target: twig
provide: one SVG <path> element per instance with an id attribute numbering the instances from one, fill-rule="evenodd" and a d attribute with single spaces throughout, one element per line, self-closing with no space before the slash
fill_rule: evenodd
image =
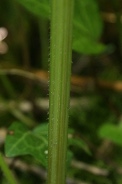
<path id="1" fill-rule="evenodd" d="M 9 101 L 4 101 L 0 102 L 0 111 L 9 111 L 11 109 L 15 110 L 17 109 L 21 111 L 22 112 L 31 112 L 33 109 L 33 103 L 30 101 L 25 100 L 21 101 L 7 100 Z M 79 107 L 88 108 L 90 105 L 90 100 L 84 97 L 82 98 L 71 98 L 70 103 L 70 108 L 74 108 Z M 49 108 L 49 99 L 47 98 L 38 98 L 36 99 L 35 99 L 34 103 L 37 107 L 45 110 L 46 112 Z"/>
<path id="2" fill-rule="evenodd" d="M 20 69 L 1 69 L 0 71 L 0 75 L 6 75 L 10 74 L 11 75 L 15 75 L 27 78 L 31 80 L 39 80 L 41 82 L 47 83 L 47 75 L 46 77 L 47 73 L 44 71 L 42 71 L 41 70 L 40 75 L 36 75 L 36 73 L 34 73 Z"/>
<path id="3" fill-rule="evenodd" d="M 85 170 L 91 173 L 97 175 L 106 176 L 110 173 L 109 172 L 107 169 L 102 169 L 98 167 L 94 166 L 92 166 L 83 162 L 78 162 L 80 161 L 73 160 L 71 164 L 73 168 L 74 166 L 75 168 Z"/>
<path id="4" fill-rule="evenodd" d="M 47 178 L 47 174 L 46 170 L 41 167 L 32 165 L 30 165 L 18 159 L 15 160 L 13 164 L 13 159 L 11 158 L 5 158 L 6 161 L 10 166 L 12 162 L 13 167 L 21 170 L 25 172 L 31 172 L 37 175 L 42 179 L 46 180 Z M 67 178 L 67 179 L 66 183 L 69 184 L 89 184 L 91 183 L 84 182 L 70 178 Z"/>
<path id="5" fill-rule="evenodd" d="M 1 69 L 0 71 L 0 75 L 6 75 L 8 74 L 12 75 L 16 75 L 27 78 L 31 80 L 35 80 L 43 84 L 49 85 L 48 84 L 48 72 L 46 71 L 41 71 L 43 70 L 32 72 L 26 71 L 19 69 Z M 94 78 L 90 77 L 72 76 L 71 79 L 71 91 L 77 92 L 77 91 L 79 92 L 83 90 L 90 90 L 95 88 L 95 83 Z M 112 81 L 106 81 L 98 79 L 97 84 L 100 88 L 104 89 L 113 90 L 117 92 L 122 92 L 122 81 L 116 81 L 110 82 Z"/>

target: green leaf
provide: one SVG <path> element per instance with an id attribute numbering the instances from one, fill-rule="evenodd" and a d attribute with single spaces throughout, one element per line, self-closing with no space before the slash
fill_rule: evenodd
<path id="1" fill-rule="evenodd" d="M 74 129 L 70 128 L 68 130 L 68 136 L 69 134 L 68 138 L 69 136 L 68 141 L 68 146 L 76 146 L 83 150 L 88 154 L 91 155 L 91 153 L 87 145 L 82 139 L 75 137 L 73 137 L 74 132 L 75 133 Z"/>
<path id="2" fill-rule="evenodd" d="M 37 160 L 44 166 L 47 167 L 47 162 L 48 138 L 47 133 L 48 135 L 48 124 L 46 123 L 44 123 L 36 127 L 34 130 L 30 131 L 28 129 L 25 125 L 19 122 L 15 122 L 10 126 L 9 130 L 9 134 L 7 136 L 5 143 L 5 152 L 7 157 L 13 157 L 23 155 L 30 155 L 34 157 Z M 68 149 L 67 158 L 67 167 L 69 167 L 73 156 L 73 153 L 69 150 Z"/>
<path id="3" fill-rule="evenodd" d="M 95 41 L 88 39 L 90 38 L 82 37 L 80 33 L 79 37 L 79 41 L 78 39 L 74 39 L 73 44 L 73 49 L 79 53 L 88 54 L 97 54 L 104 53 L 107 49 L 108 48 L 104 45 L 100 43 L 95 42 Z"/>
<path id="4" fill-rule="evenodd" d="M 68 150 L 67 153 L 67 161 L 66 159 L 67 164 L 65 165 L 67 165 L 67 169 L 70 168 L 71 162 L 73 158 L 73 152 L 70 150 Z"/>
<path id="5" fill-rule="evenodd" d="M 7 157 L 12 157 L 22 155 L 27 155 L 27 154 L 32 156 L 42 164 L 45 166 L 47 165 L 46 161 L 47 153 L 47 146 L 48 144 L 47 139 L 47 135 L 45 134 L 43 134 L 43 130 L 44 126 L 42 129 L 42 132 L 40 127 L 40 135 L 38 134 L 36 135 L 37 128 L 33 131 L 29 131 L 27 127 L 24 124 L 16 122 L 12 124 L 9 129 L 10 134 L 8 135 L 7 136 L 5 144 L 5 152 Z"/>
<path id="6" fill-rule="evenodd" d="M 84 150 L 87 154 L 91 155 L 91 153 L 86 143 L 82 140 L 78 138 L 69 138 L 68 141 L 69 146 L 74 146 L 78 147 L 82 150 Z"/>
<path id="7" fill-rule="evenodd" d="M 75 50 L 77 52 L 85 54 L 98 54 L 103 52 L 107 49 L 106 48 L 103 44 L 99 43 L 99 40 L 101 36 L 103 28 L 103 23 L 100 15 L 98 6 L 97 1 L 93 0 L 75 0 L 74 11 L 73 30 L 73 50 Z M 17 0 L 17 1 L 30 11 L 36 15 L 40 17 L 44 17 L 49 19 L 50 10 L 49 1 L 50 0 Z"/>
<path id="8" fill-rule="evenodd" d="M 41 137 L 43 134 L 43 136 L 47 136 L 48 132 L 48 123 L 44 123 L 36 127 L 33 131 L 34 135 L 35 133 L 36 135 Z M 40 133 L 41 131 L 41 135 Z"/>
<path id="9" fill-rule="evenodd" d="M 16 0 L 31 12 L 36 15 L 40 17 L 49 18 L 50 9 L 49 4 L 49 0 Z"/>
<path id="10" fill-rule="evenodd" d="M 107 125 L 103 125 L 100 129 L 99 131 L 99 135 L 101 138 L 105 138 L 111 141 L 112 141 L 117 144 L 121 146 L 122 146 L 122 126 L 120 126 L 109 124 L 105 124 Z"/>
<path id="11" fill-rule="evenodd" d="M 80 0 L 75 0 L 75 4 L 74 19 L 73 23 L 74 23 L 73 42 L 73 49 L 78 52 L 86 54 L 97 54 L 102 52 L 105 50 L 105 46 L 99 43 L 99 40 L 101 36 L 103 28 L 103 24 L 102 20 L 100 16 L 98 5 L 96 1 L 94 0 L 86 0 L 78 1 Z"/>
<path id="12" fill-rule="evenodd" d="M 77 29 L 81 30 L 83 35 L 86 35 L 96 40 L 98 40 L 100 37 L 102 32 L 103 24 L 101 20 L 101 19 L 97 2 L 96 0 L 86 0 L 78 1 L 80 0 L 75 0 L 75 4 L 74 19 L 74 24 L 77 28 Z"/>
<path id="13" fill-rule="evenodd" d="M 27 126 L 22 123 L 18 122 L 14 122 L 9 128 L 8 132 L 9 132 L 6 138 L 5 145 L 5 153 L 7 157 L 13 157 L 23 155 L 30 155 L 34 157 L 37 160 L 44 166 L 46 167 L 47 166 L 48 146 L 48 123 L 44 123 L 38 126 L 31 131 L 29 130 Z M 70 138 L 68 139 L 68 143 L 69 147 L 71 145 L 77 146 L 89 154 L 91 154 L 90 153 L 89 149 L 84 141 L 80 139 L 76 138 Z M 70 150 L 68 150 L 67 159 L 67 165 L 70 165 L 70 162 L 72 158 L 73 154 Z M 73 129 L 69 129 L 68 131 L 70 134 L 74 133 L 74 130 Z"/>

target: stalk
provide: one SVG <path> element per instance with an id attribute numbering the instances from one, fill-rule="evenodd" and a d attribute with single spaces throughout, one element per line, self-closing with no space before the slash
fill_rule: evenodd
<path id="1" fill-rule="evenodd" d="M 0 153 L 0 167 L 2 170 L 5 176 L 9 183 L 10 184 L 17 184 L 17 182 L 14 177 L 11 171 L 5 161 L 2 155 L 2 153 Z"/>
<path id="2" fill-rule="evenodd" d="M 48 162 L 48 184 L 65 184 L 66 170 L 66 162 L 67 142 L 68 119 L 69 104 L 70 84 L 71 66 L 72 46 L 71 48 L 72 36 L 72 26 L 73 4 L 73 0 L 51 0 L 51 27 L 50 50 L 50 72 L 49 105 L 49 139 Z"/>

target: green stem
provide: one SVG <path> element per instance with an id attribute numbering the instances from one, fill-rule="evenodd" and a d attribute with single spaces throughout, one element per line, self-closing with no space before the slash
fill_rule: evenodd
<path id="1" fill-rule="evenodd" d="M 17 182 L 14 177 L 12 173 L 8 167 L 8 166 L 5 161 L 2 155 L 2 153 L 0 153 L 0 166 L 3 172 L 9 183 L 10 184 L 17 184 Z"/>
<path id="2" fill-rule="evenodd" d="M 71 47 L 72 35 L 72 24 L 73 4 L 73 0 L 52 0 L 51 9 L 52 10 L 51 17 L 51 35 L 50 58 L 50 83 L 49 106 L 49 142 L 48 165 L 48 184 L 64 184 L 66 175 L 66 162 L 67 140 L 68 119 L 70 86 L 71 65 L 72 45 Z"/>

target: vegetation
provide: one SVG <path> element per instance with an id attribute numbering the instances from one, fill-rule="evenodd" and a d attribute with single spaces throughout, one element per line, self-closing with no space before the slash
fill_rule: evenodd
<path id="1" fill-rule="evenodd" d="M 74 0 L 74 5 L 71 6 L 72 1 L 67 2 L 64 7 L 64 1 L 59 1 L 57 5 L 55 0 L 50 1 L 46 0 L 5 0 L 1 0 L 0 5 L 0 108 L 0 184 L 27 184 L 25 183 L 33 184 L 37 183 L 44 184 L 48 181 L 48 184 L 64 184 L 66 174 L 66 183 L 71 184 L 122 184 L 122 178 L 122 102 L 122 66 L 121 62 L 122 58 L 122 11 L 121 13 L 122 2 L 118 0 L 114 0 L 110 1 L 106 0 Z M 68 107 L 69 95 L 69 84 L 70 70 L 72 70 L 71 83 L 70 108 Z M 72 67 L 71 64 L 71 33 L 72 35 Z M 71 19 L 74 8 L 73 22 Z M 69 110 L 69 123 L 67 122 Z M 47 74 L 50 70 L 50 76 Z M 67 133 L 68 131 L 68 142 L 67 139 Z M 66 155 L 66 147 L 67 149 L 67 158 Z M 60 5 L 60 9 L 56 8 Z M 67 131 L 67 123 L 69 124 Z M 55 15 L 58 13 L 59 17 Z"/>
<path id="2" fill-rule="evenodd" d="M 70 84 L 71 68 L 72 43 L 72 30 L 73 8 L 73 0 L 60 0 L 62 1 L 53 0 L 51 3 L 51 19 L 50 54 L 50 84 L 49 93 L 50 91 L 49 100 L 49 119 L 48 150 L 48 183 L 51 184 L 66 183 L 66 163 L 67 143 L 68 127 L 69 105 Z"/>

